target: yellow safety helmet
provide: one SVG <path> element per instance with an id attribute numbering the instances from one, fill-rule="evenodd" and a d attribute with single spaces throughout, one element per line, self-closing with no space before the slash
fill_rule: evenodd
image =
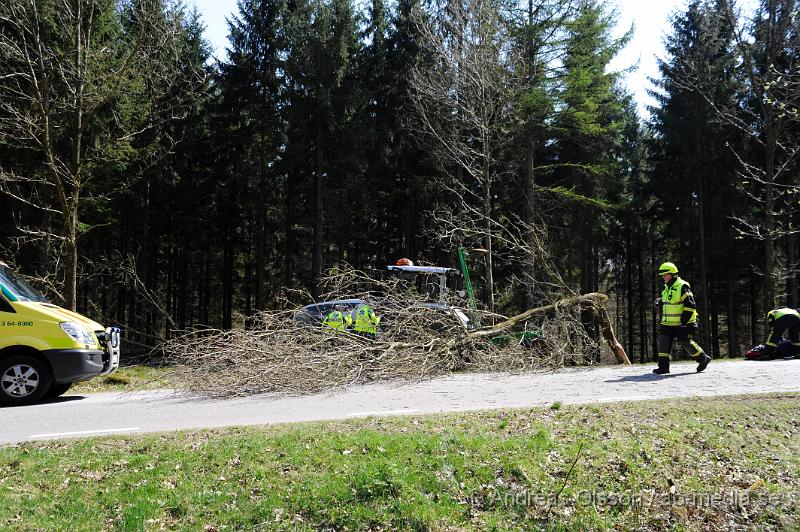
<path id="1" fill-rule="evenodd" d="M 674 263 L 670 262 L 662 263 L 659 269 L 658 275 L 661 276 L 668 273 L 674 275 L 678 273 L 678 268 Z"/>

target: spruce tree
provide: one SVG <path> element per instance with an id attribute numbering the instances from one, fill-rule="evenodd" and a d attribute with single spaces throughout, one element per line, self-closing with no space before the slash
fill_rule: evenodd
<path id="1" fill-rule="evenodd" d="M 692 278 L 699 307 L 701 331 L 705 346 L 713 345 L 716 355 L 719 347 L 716 320 L 712 320 L 723 306 L 724 296 L 715 297 L 709 273 L 723 268 L 730 271 L 731 250 L 722 250 L 716 243 L 724 236 L 731 238 L 726 229 L 738 198 L 736 163 L 729 146 L 737 141 L 736 132 L 717 118 L 715 109 L 730 109 L 735 105 L 741 88 L 735 72 L 736 57 L 733 51 L 733 28 L 726 18 L 718 16 L 719 3 L 696 1 L 673 19 L 673 33 L 668 36 L 666 46 L 668 57 L 658 63 L 662 77 L 657 82 L 658 91 L 653 93 L 660 105 L 653 109 L 653 125 L 657 136 L 654 140 L 652 156 L 653 172 L 652 194 L 658 199 L 660 208 L 652 213 L 663 221 L 667 240 L 661 250 L 676 260 L 684 273 Z M 742 269 L 734 267 L 733 278 L 741 277 Z M 727 321 L 732 324 L 732 315 Z"/>
<path id="2" fill-rule="evenodd" d="M 561 192 L 567 207 L 562 211 L 570 242 L 565 267 L 575 279 L 582 292 L 594 292 L 600 287 L 601 248 L 608 235 L 602 231 L 602 214 L 607 207 L 606 194 L 616 175 L 618 162 L 615 155 L 619 148 L 621 131 L 624 125 L 624 95 L 619 87 L 620 73 L 609 71 L 608 65 L 626 43 L 629 35 L 616 39 L 611 36 L 615 21 L 613 14 L 608 12 L 604 4 L 593 1 L 583 1 L 580 5 L 574 18 L 566 28 L 566 44 L 560 83 L 559 100 L 560 111 L 554 123 L 557 146 L 557 158 L 561 167 L 554 172 L 552 184 Z"/>

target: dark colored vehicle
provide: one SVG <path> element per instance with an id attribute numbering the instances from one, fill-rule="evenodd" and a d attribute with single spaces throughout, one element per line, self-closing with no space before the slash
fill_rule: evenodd
<path id="1" fill-rule="evenodd" d="M 297 311 L 293 318 L 293 324 L 301 326 L 314 326 L 322 324 L 325 316 L 339 306 L 344 313 L 350 312 L 360 305 L 367 303 L 361 299 L 345 299 L 343 300 L 338 300 L 321 302 L 307 305 Z"/>

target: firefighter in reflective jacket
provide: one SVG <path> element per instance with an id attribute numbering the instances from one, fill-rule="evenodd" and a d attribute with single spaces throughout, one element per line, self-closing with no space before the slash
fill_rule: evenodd
<path id="1" fill-rule="evenodd" d="M 368 304 L 361 304 L 353 310 L 353 318 L 352 316 L 353 329 L 355 333 L 374 338 L 377 334 L 378 326 L 380 322 L 380 318 L 376 316 L 374 311 Z"/>
<path id="2" fill-rule="evenodd" d="M 336 307 L 326 315 L 323 321 L 323 326 L 331 328 L 338 331 L 343 331 L 349 326 L 349 316 L 342 312 L 341 307 L 337 305 Z"/>
<path id="3" fill-rule="evenodd" d="M 669 374 L 670 361 L 673 339 L 677 339 L 680 344 L 698 363 L 697 372 L 702 372 L 707 366 L 711 359 L 694 340 L 697 330 L 697 313 L 696 306 L 689 283 L 679 277 L 677 266 L 670 262 L 664 262 L 659 269 L 659 274 L 665 282 L 661 298 L 657 299 L 655 303 L 660 303 L 662 315 L 658 341 L 658 367 L 652 371 L 657 374 Z"/>
<path id="4" fill-rule="evenodd" d="M 767 359 L 772 359 L 777 357 L 776 349 L 777 345 L 782 339 L 784 334 L 788 331 L 793 351 L 794 357 L 800 355 L 800 314 L 797 310 L 785 307 L 780 307 L 774 309 L 767 313 L 767 326 L 770 331 L 767 338 L 763 357 Z"/>

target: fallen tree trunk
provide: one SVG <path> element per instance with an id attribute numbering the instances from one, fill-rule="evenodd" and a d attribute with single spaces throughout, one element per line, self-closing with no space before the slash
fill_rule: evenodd
<path id="1" fill-rule="evenodd" d="M 607 295 L 600 293 L 590 293 L 560 300 L 553 304 L 531 309 L 492 326 L 470 332 L 469 335 L 476 338 L 489 338 L 506 334 L 513 327 L 530 319 L 535 316 L 552 313 L 561 307 L 578 307 L 590 311 L 597 322 L 603 336 L 620 364 L 631 364 L 622 345 L 617 340 L 607 312 L 604 305 L 608 299 Z"/>

